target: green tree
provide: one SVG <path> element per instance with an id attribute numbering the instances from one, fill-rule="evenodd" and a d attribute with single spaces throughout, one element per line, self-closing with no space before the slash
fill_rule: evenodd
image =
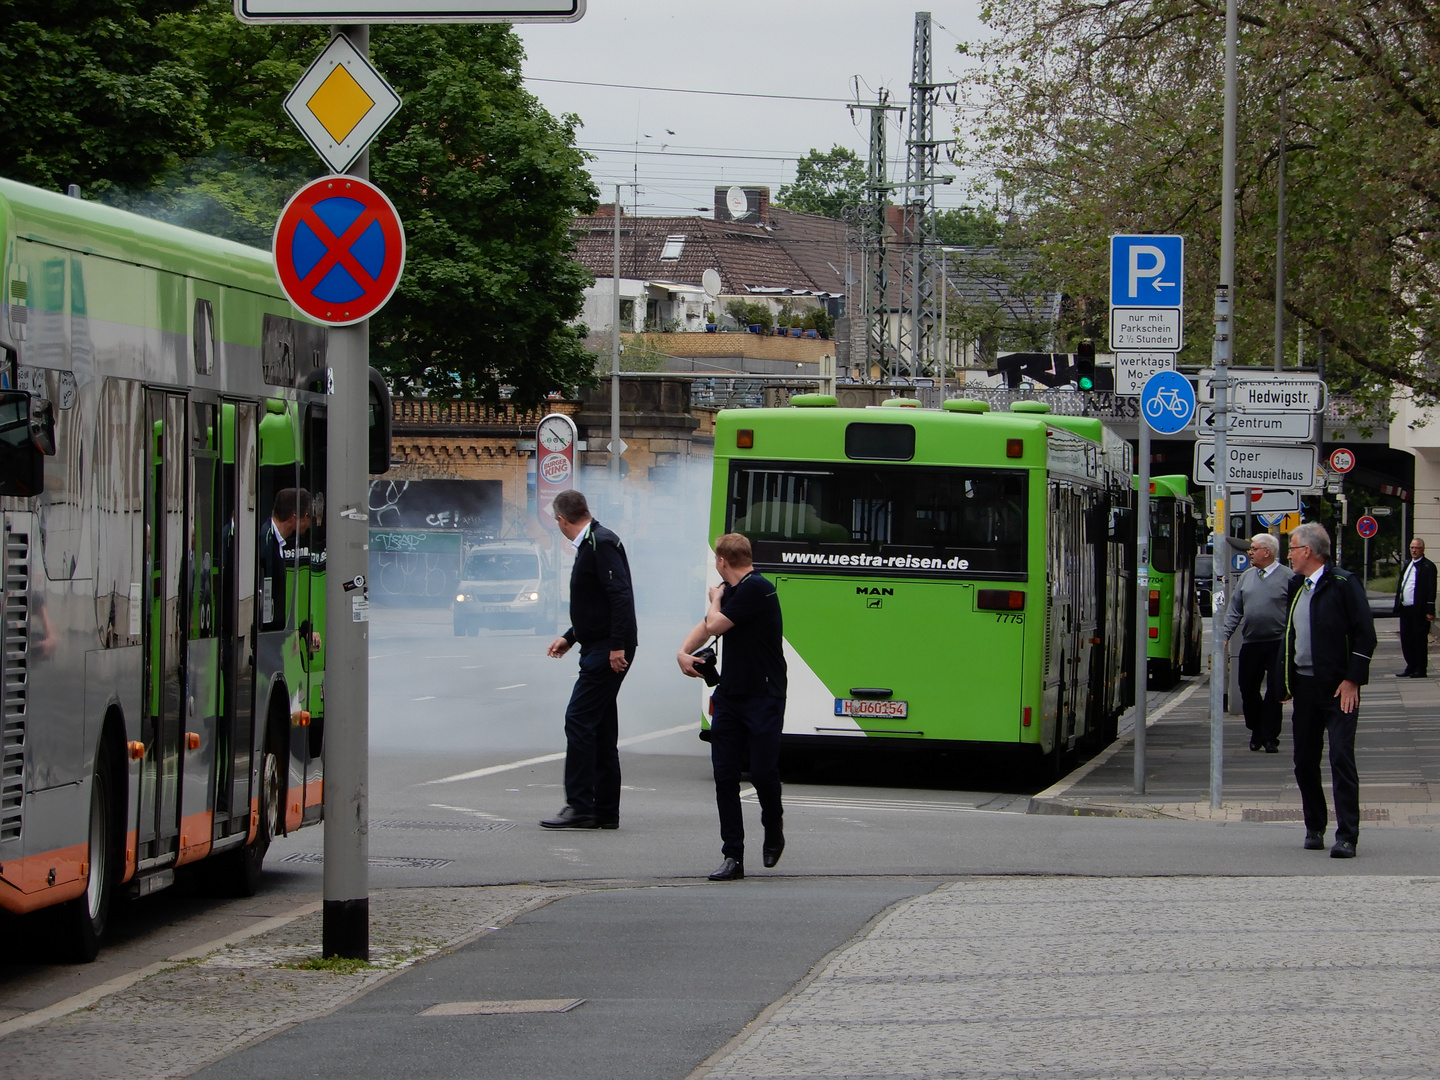
<path id="1" fill-rule="evenodd" d="M 797 163 L 795 184 L 780 186 L 775 204 L 783 209 L 814 214 L 836 219 L 842 218 L 845 207 L 862 205 L 866 199 L 866 168 L 864 163 L 853 151 L 836 144 L 829 152 L 823 152 L 813 149 Z"/>
<path id="2" fill-rule="evenodd" d="M 1237 361 L 1269 363 L 1273 351 L 1276 176 L 1283 99 L 1286 120 L 1288 212 L 1286 314 L 1305 328 L 1307 361 L 1323 340 L 1329 378 L 1374 403 L 1386 400 L 1397 382 L 1429 400 L 1440 392 L 1434 365 L 1440 332 L 1440 87 L 1440 20 L 1422 0 L 1252 0 L 1242 11 L 1236 263 Z M 1224 5 L 1208 0 L 1117 0 L 1089 5 L 1066 0 L 1016 0 L 987 9 L 995 40 L 969 49 L 982 63 L 970 86 L 982 107 L 971 141 L 999 184 L 1021 209 L 1021 227 L 1047 271 L 1065 282 L 1076 327 L 1103 319 L 1108 269 L 1107 238 L 1111 232 L 1179 232 L 1187 237 L 1187 362 L 1208 362 L 1212 332 L 1209 299 L 1218 280 Z"/>
<path id="3" fill-rule="evenodd" d="M 936 215 L 936 236 L 941 244 L 957 246 L 989 246 L 999 242 L 1003 233 L 1003 223 L 994 210 L 984 207 L 959 207 L 938 211 Z"/>
<path id="4" fill-rule="evenodd" d="M 55 190 L 77 182 L 88 194 L 116 185 L 147 185 L 163 169 L 206 148 L 209 139 L 199 114 L 204 100 L 202 79 L 192 65 L 156 36 L 156 24 L 171 13 L 192 7 L 195 0 L 2 0 L 0 8 L 0 171 L 13 179 Z"/>

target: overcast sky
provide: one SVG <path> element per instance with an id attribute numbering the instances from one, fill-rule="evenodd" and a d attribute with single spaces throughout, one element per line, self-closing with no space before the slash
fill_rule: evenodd
<path id="1" fill-rule="evenodd" d="M 529 54 L 524 66 L 528 87 L 553 114 L 577 113 L 583 121 L 577 143 L 595 156 L 590 169 L 605 202 L 613 200 L 615 183 L 640 183 L 639 196 L 625 188 L 621 201 L 645 215 L 690 215 L 712 207 L 715 185 L 767 185 L 773 196 L 794 178 L 796 161 L 813 148 L 824 151 L 837 144 L 868 156 L 869 113 L 851 114 L 843 102 L 854 101 L 857 76 L 861 101 L 874 103 L 878 89 L 889 89 L 891 105 L 908 106 L 916 6 L 871 0 L 588 0 L 587 14 L 576 24 L 515 26 Z M 982 38 L 978 1 L 931 5 L 933 75 L 938 83 L 954 78 L 964 61 L 956 52 L 957 42 Z M 893 114 L 886 133 L 892 179 L 904 179 L 907 114 Z M 967 203 L 960 181 L 936 190 L 941 209 Z M 935 138 L 952 136 L 956 110 L 945 106 L 935 112 Z M 603 83 L 656 89 L 624 89 Z"/>

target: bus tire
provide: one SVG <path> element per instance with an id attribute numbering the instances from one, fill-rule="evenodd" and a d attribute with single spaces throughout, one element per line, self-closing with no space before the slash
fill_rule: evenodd
<path id="1" fill-rule="evenodd" d="M 123 778 L 118 750 L 113 739 L 103 737 L 94 766 L 88 840 L 88 879 L 86 891 L 78 897 L 60 906 L 57 912 L 59 923 L 58 947 L 65 961 L 88 964 L 96 958 L 108 921 L 117 881 L 123 866 Z"/>

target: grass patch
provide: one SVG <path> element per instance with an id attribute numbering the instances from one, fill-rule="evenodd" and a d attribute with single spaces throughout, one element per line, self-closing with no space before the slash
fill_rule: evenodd
<path id="1" fill-rule="evenodd" d="M 322 971 L 345 975 L 352 974 L 364 970 L 376 969 L 377 965 L 361 959 L 334 957 L 312 957 L 304 960 L 276 965 L 281 968 L 297 970 Z"/>

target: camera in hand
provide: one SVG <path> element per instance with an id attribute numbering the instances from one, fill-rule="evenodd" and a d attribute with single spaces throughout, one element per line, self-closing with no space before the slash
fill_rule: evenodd
<path id="1" fill-rule="evenodd" d="M 695 669 L 703 679 L 708 687 L 717 686 L 720 677 L 718 672 L 716 651 L 711 645 L 692 653 L 696 660 Z"/>

